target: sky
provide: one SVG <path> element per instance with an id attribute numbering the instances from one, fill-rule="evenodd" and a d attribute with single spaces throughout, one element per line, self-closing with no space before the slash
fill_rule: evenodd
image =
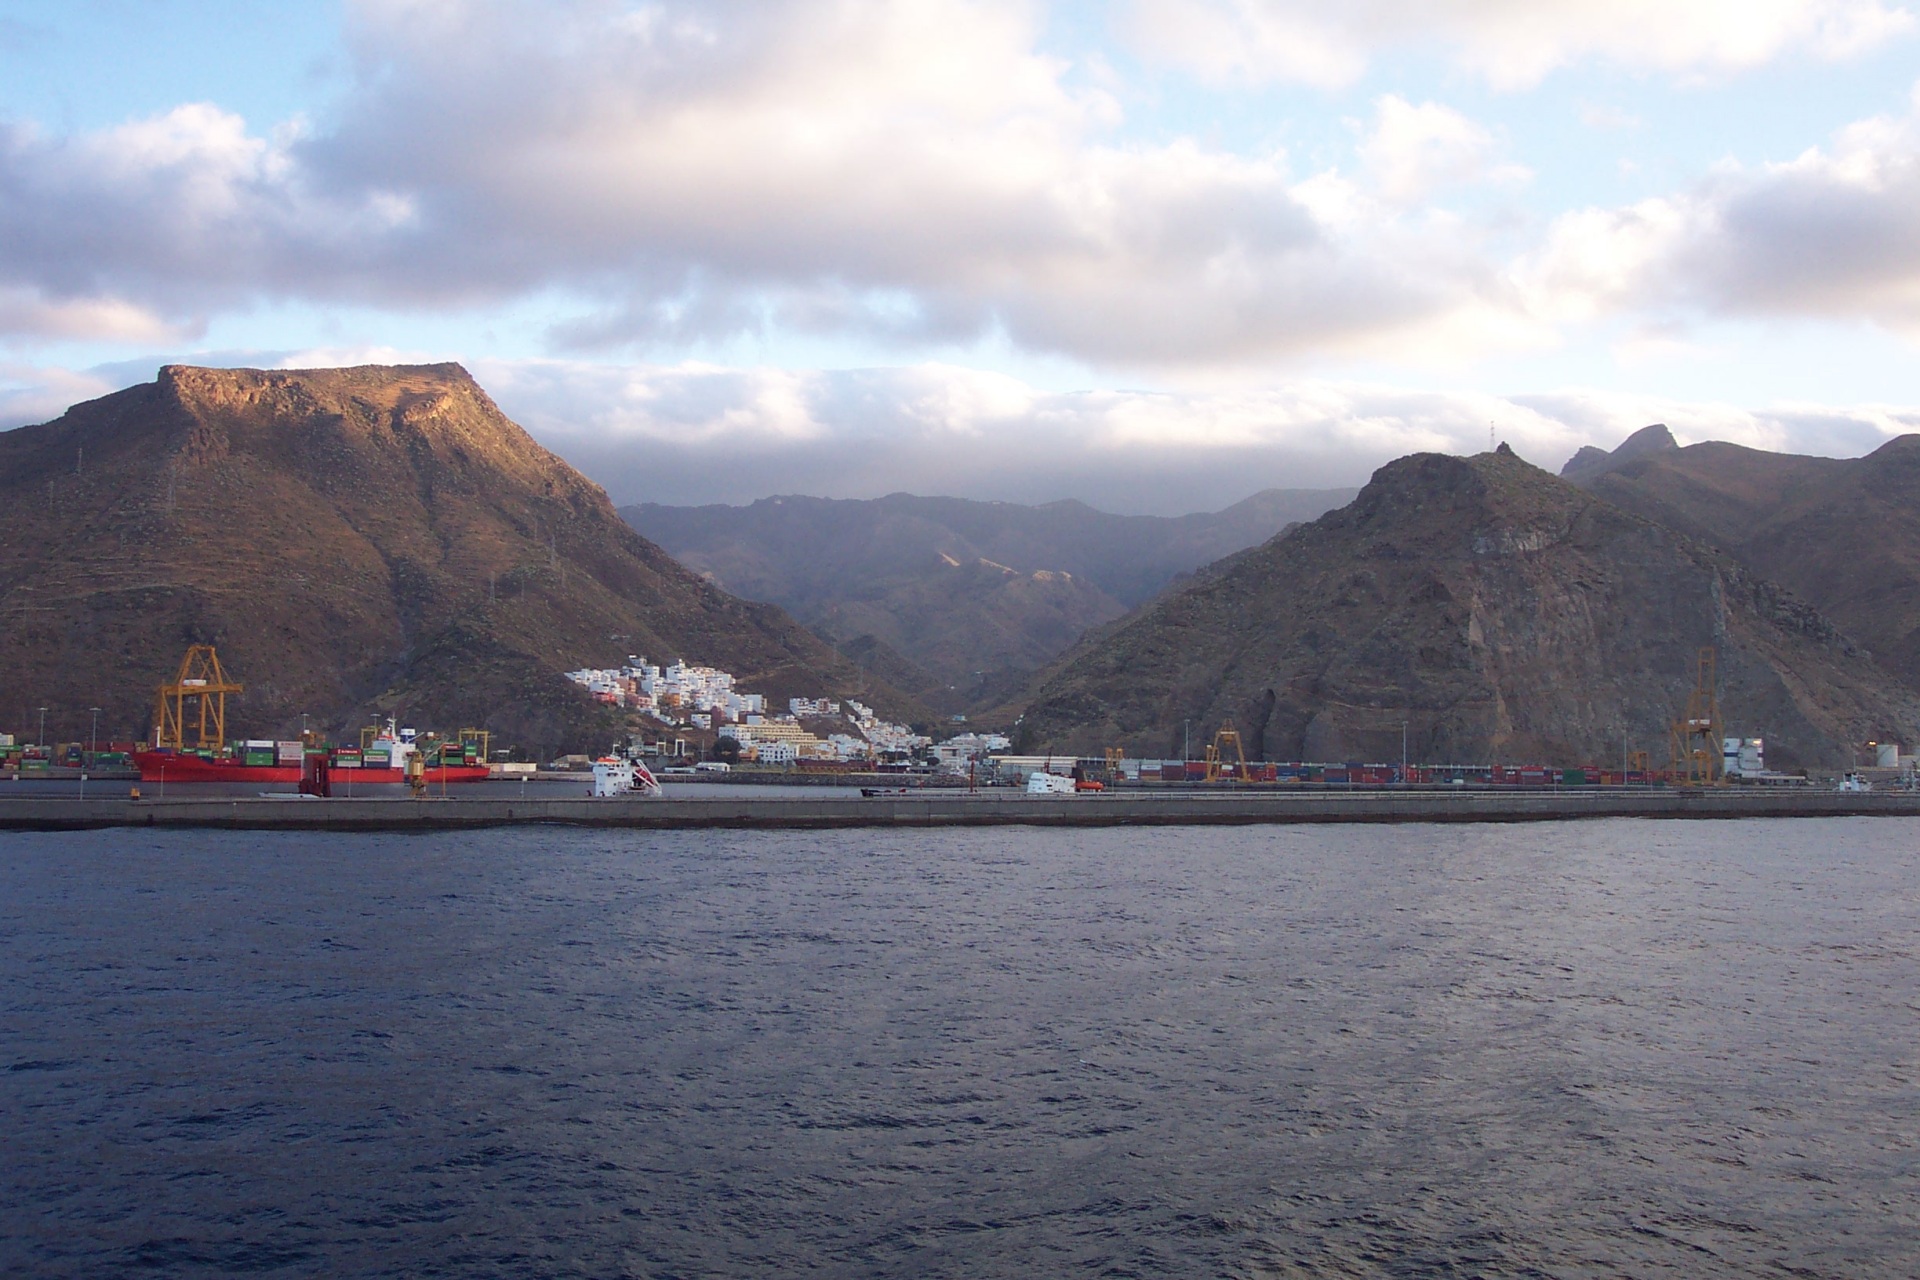
<path id="1" fill-rule="evenodd" d="M 1661 420 L 1680 438 L 1855 457 L 1920 424 L 1920 9 L 1901 0 L 1118 0 L 1102 3 L 598 0 L 276 0 L 0 0 L 0 429 L 43 420 L 176 363 L 281 367 L 460 360 L 522 425 L 625 502 L 738 503 L 782 492 L 865 498 L 899 490 L 1165 514 L 1219 508 L 1262 488 L 1356 485 L 1389 459 L 1418 450 L 1473 452 L 1500 438 L 1543 467 Z"/>

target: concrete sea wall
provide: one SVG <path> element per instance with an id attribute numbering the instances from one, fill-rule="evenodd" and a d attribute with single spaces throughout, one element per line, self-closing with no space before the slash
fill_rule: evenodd
<path id="1" fill-rule="evenodd" d="M 1853 794 L 1805 790 L 1601 791 L 1596 789 L 1530 793 L 1462 792 L 1376 792 L 1281 794 L 1156 792 L 1057 797 L 939 791 L 889 796 L 634 798 L 252 798 L 172 796 L 162 799 L 34 797 L 0 799 L 0 830 L 54 830 L 108 827 L 203 827 L 272 830 L 384 831 L 453 829 L 541 823 L 646 829 L 919 827 L 1003 825 L 1092 826 L 1358 822 L 1522 822 L 1620 816 L 1693 819 L 1870 815 L 1920 816 L 1920 792 Z"/>

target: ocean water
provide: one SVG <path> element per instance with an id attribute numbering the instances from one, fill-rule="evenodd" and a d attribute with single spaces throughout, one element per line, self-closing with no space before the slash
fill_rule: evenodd
<path id="1" fill-rule="evenodd" d="M 0 834 L 0 1274 L 31 1276 L 1682 1276 L 1913 1277 L 1920 1267 L 1920 823 L 1865 820 L 1718 822 L 1603 821 L 1519 826 L 668 834 L 526 829 L 413 837 L 171 833 Z"/>

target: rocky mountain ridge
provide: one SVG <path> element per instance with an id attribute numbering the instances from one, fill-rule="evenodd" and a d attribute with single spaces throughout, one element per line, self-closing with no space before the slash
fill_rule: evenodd
<path id="1" fill-rule="evenodd" d="M 1783 454 L 1714 441 L 1681 448 L 1668 437 L 1665 448 L 1628 448 L 1648 433 L 1640 432 L 1598 466 L 1568 467 L 1568 478 L 1611 503 L 1716 546 L 1760 576 L 1777 581 L 1820 610 L 1861 643 L 1880 666 L 1913 688 L 1920 688 L 1920 435 L 1897 436 L 1861 458 L 1842 459 Z"/>
<path id="2" fill-rule="evenodd" d="M 1605 502 L 1502 451 L 1470 458 L 1414 454 L 1383 467 L 1352 504 L 1272 540 L 1071 650 L 1041 679 L 1019 728 L 1027 748 L 1091 753 L 1115 744 L 1142 755 L 1179 754 L 1188 724 L 1196 742 L 1230 719 L 1264 759 L 1399 760 L 1404 731 L 1410 755 L 1423 761 L 1609 761 L 1636 747 L 1664 759 L 1668 728 L 1691 685 L 1695 651 L 1716 648 L 1728 731 L 1766 737 L 1776 764 L 1850 764 L 1852 745 L 1874 737 L 1920 734 L 1920 698 L 1868 662 L 1863 650 L 1817 610 L 1708 545 Z"/>
<path id="3" fill-rule="evenodd" d="M 24 725 L 40 704 L 51 707 L 49 730 L 75 735 L 98 705 L 101 736 L 143 736 L 155 685 L 171 674 L 188 643 L 211 641 L 248 692 L 229 709 L 231 733 L 284 736 L 303 721 L 342 730 L 376 712 L 398 712 L 443 729 L 477 724 L 531 749 L 584 745 L 604 729 L 604 716 L 559 672 L 636 653 L 720 664 L 769 695 L 851 693 L 896 711 L 905 706 L 774 606 L 742 602 L 688 571 L 621 521 L 603 492 L 505 417 L 460 365 L 447 364 L 312 370 L 162 368 L 156 381 L 75 406 L 56 421 L 0 433 L 0 500 L 13 515 L 0 546 L 0 719 Z"/>

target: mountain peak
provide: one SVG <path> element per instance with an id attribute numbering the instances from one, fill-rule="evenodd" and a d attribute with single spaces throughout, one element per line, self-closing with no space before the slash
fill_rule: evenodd
<path id="1" fill-rule="evenodd" d="M 696 577 L 623 523 L 602 491 L 510 421 L 459 364 L 296 370 L 218 369 L 169 364 L 154 381 L 72 407 L 60 420 L 0 434 L 0 504 L 41 512 L 42 537 L 0 543 L 0 665 L 0 697 L 106 707 L 101 731 L 138 737 L 152 688 L 188 642 L 216 643 L 249 692 L 235 713 L 250 734 L 282 733 L 308 715 L 339 726 L 369 712 L 416 712 L 441 729 L 474 723 L 547 748 L 612 731 L 562 671 L 613 663 L 634 652 L 714 663 L 770 697 L 841 692 L 862 686 L 852 667 L 774 608 L 738 601 Z"/>
<path id="2" fill-rule="evenodd" d="M 1883 722 L 1906 734 L 1920 721 L 1920 702 L 1871 668 L 1863 653 L 1816 611 L 1699 543 L 1616 507 L 1507 453 L 1411 455 L 1381 468 L 1352 504 L 1254 549 L 1086 641 L 1041 681 L 1022 723 L 1027 748 L 1082 753 L 1117 744 L 1147 756 L 1181 748 L 1189 720 L 1197 739 L 1230 719 L 1252 756 L 1327 761 L 1395 759 L 1404 733 L 1416 757 L 1440 760 L 1605 760 L 1626 739 L 1659 753 L 1698 648 L 1717 647 L 1730 730 L 1766 737 L 1783 762 L 1845 761 L 1849 743 Z"/>
<path id="3" fill-rule="evenodd" d="M 1662 453 L 1677 451 L 1681 448 L 1665 424 L 1656 423 L 1636 431 L 1609 453 L 1590 445 L 1582 447 L 1561 470 L 1560 477 L 1577 481 L 1586 480 L 1640 458 Z"/>
<path id="4" fill-rule="evenodd" d="M 1909 461 L 1920 456 L 1920 434 L 1908 433 L 1891 438 L 1867 455 L 1868 459 Z"/>

